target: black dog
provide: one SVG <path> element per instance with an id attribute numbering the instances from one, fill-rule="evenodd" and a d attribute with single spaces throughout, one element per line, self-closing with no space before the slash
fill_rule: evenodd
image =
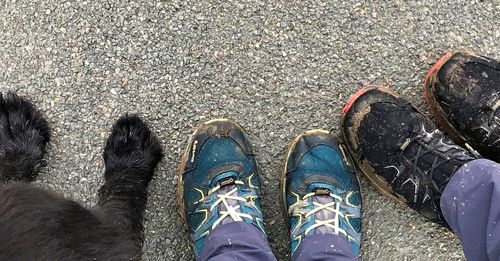
<path id="1" fill-rule="evenodd" d="M 48 124 L 30 102 L 12 93 L 8 93 L 5 98 L 0 95 L 0 184 L 0 240 L 0 260 L 140 260 L 143 238 L 143 214 L 147 200 L 147 188 L 157 164 L 162 156 L 161 146 L 146 124 L 137 116 L 123 116 L 116 122 L 108 139 L 104 151 L 105 171 L 104 175 L 105 183 L 99 190 L 99 205 L 94 209 L 87 209 L 77 203 L 27 183 L 36 177 L 42 164 L 46 146 L 50 137 Z"/>

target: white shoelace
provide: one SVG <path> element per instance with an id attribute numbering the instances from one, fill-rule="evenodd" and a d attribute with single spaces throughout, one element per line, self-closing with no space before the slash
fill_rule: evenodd
<path id="1" fill-rule="evenodd" d="M 226 210 L 221 210 L 219 218 L 216 220 L 212 226 L 212 230 L 220 224 L 225 218 L 229 216 L 234 221 L 243 221 L 242 217 L 243 218 L 247 218 L 252 219 L 252 216 L 248 214 L 242 213 L 239 211 L 240 205 L 233 206 L 229 204 L 227 200 L 234 200 L 242 202 L 247 202 L 246 198 L 238 196 L 233 196 L 233 194 L 237 192 L 239 188 L 235 187 L 224 194 L 217 194 L 217 200 L 211 205 L 210 210 L 211 211 L 218 207 L 218 205 L 222 203 Z M 217 186 L 209 190 L 208 195 L 209 196 L 212 194 L 217 192 L 222 187 L 218 184 Z M 234 183 L 236 184 L 243 185 L 244 182 L 236 180 Z"/>
<path id="2" fill-rule="evenodd" d="M 315 220 L 315 223 L 313 225 L 306 229 L 305 234 L 307 234 L 312 230 L 322 226 L 325 226 L 332 229 L 336 234 L 342 234 L 347 236 L 347 232 L 339 227 L 339 217 L 345 217 L 340 211 L 340 203 L 343 201 L 341 197 L 331 193 L 327 196 L 333 197 L 334 201 L 324 204 L 317 202 L 313 201 L 314 208 L 306 213 L 305 214 L 303 208 L 309 205 L 307 201 L 308 198 L 316 195 L 314 191 L 305 195 L 301 201 L 289 207 L 289 215 L 299 215 L 307 218 L 319 211 L 329 211 L 334 214 L 334 218 L 325 220 Z"/>

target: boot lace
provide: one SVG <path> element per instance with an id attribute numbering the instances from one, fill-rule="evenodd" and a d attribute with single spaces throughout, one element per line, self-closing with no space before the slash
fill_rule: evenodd
<path id="1" fill-rule="evenodd" d="M 238 202 L 247 202 L 247 199 L 243 197 L 237 196 L 238 188 L 236 186 L 227 192 L 219 194 L 219 192 L 222 187 L 218 185 L 208 191 L 208 196 L 212 195 L 213 193 L 217 193 L 217 200 L 211 205 L 210 210 L 211 211 L 215 210 L 221 203 L 225 210 L 221 210 L 219 218 L 213 223 L 212 228 L 213 229 L 219 225 L 225 218 L 230 217 L 234 221 L 243 221 L 243 217 L 244 218 L 252 219 L 252 216 L 241 212 L 239 204 L 230 204 L 229 200 L 234 200 Z M 244 185 L 244 182 L 237 180 L 233 184 L 240 185 Z"/>
<path id="2" fill-rule="evenodd" d="M 347 232 L 339 227 L 339 217 L 344 217 L 344 214 L 340 212 L 340 206 L 343 199 L 339 196 L 331 193 L 328 195 L 324 195 L 333 198 L 333 201 L 325 204 L 313 201 L 313 210 L 304 209 L 309 206 L 308 198 L 315 196 L 315 192 L 312 192 L 305 195 L 302 200 L 290 206 L 289 211 L 290 216 L 301 216 L 307 218 L 311 216 L 320 211 L 326 211 L 330 212 L 334 214 L 332 219 L 322 220 L 318 220 L 316 219 L 314 224 L 305 230 L 305 234 L 307 234 L 312 230 L 322 226 L 325 226 L 332 229 L 336 234 L 342 234 L 347 236 Z"/>

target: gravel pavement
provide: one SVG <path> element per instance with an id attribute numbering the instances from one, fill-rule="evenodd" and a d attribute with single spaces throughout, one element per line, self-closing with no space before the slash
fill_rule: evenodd
<path id="1" fill-rule="evenodd" d="M 94 204 L 103 173 L 102 149 L 112 123 L 124 112 L 138 112 L 148 121 L 161 140 L 166 154 L 150 187 L 150 198 L 147 214 L 144 260 L 189 260 L 193 257 L 189 247 L 189 238 L 181 229 L 175 200 L 176 170 L 181 151 L 188 137 L 197 125 L 212 118 L 229 117 L 239 122 L 248 130 L 256 152 L 263 184 L 263 207 L 271 245 L 279 260 L 289 260 L 287 232 L 278 198 L 278 175 L 286 145 L 297 133 L 313 128 L 338 129 L 340 107 L 363 84 L 376 83 L 390 86 L 425 111 L 422 95 L 423 77 L 434 61 L 450 49 L 468 49 L 500 59 L 500 0 L 346 1 L 217 1 L 164 1 L 0 0 L 0 91 L 13 90 L 32 99 L 44 113 L 53 131 L 48 158 L 49 164 L 42 172 L 38 182 L 88 205 Z M 363 230 L 363 260 L 463 260 L 460 243 L 452 233 L 425 220 L 405 206 L 384 198 L 362 179 L 364 201 Z"/>

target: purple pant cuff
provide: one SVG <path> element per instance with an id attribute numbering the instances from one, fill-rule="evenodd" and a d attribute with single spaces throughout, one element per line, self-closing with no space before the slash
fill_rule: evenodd
<path id="1" fill-rule="evenodd" d="M 258 229 L 253 225 L 243 222 L 234 222 L 222 225 L 212 231 L 206 240 L 198 260 L 230 261 L 237 260 L 260 260 L 264 261 L 269 260 L 276 260 L 269 246 L 266 236 Z"/>
<path id="2" fill-rule="evenodd" d="M 468 163 L 460 168 L 449 181 L 441 197 L 441 209 L 446 220 L 452 229 L 462 242 L 464 253 L 468 260 L 500 260 L 500 166 L 498 163 L 484 159 L 479 159 Z"/>
<path id="3" fill-rule="evenodd" d="M 292 260 L 297 261 L 307 261 L 324 260 L 347 261 L 358 260 L 353 251 L 350 243 L 344 236 L 329 234 L 318 234 L 307 237 L 302 241 L 293 255 Z"/>

